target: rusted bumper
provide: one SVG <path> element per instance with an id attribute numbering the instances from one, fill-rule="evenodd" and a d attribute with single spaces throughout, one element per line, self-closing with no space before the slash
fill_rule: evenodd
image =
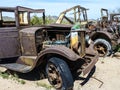
<path id="1" fill-rule="evenodd" d="M 88 58 L 92 61 L 90 63 L 86 63 L 89 65 L 85 65 L 87 66 L 82 70 L 83 74 L 84 75 L 91 71 L 91 70 L 97 62 L 98 60 L 99 55 L 94 55 L 96 56 L 88 54 L 91 56 L 87 56 L 87 53 L 85 57 L 86 57 L 86 56 L 91 58 Z"/>

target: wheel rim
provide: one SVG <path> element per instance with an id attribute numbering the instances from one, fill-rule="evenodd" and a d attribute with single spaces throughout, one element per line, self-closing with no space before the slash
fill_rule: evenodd
<path id="1" fill-rule="evenodd" d="M 105 44 L 99 43 L 101 44 L 98 44 L 94 45 L 94 48 L 97 52 L 98 50 L 99 56 L 103 56 L 107 55 L 108 52 L 107 47 Z"/>
<path id="2" fill-rule="evenodd" d="M 62 87 L 62 79 L 60 74 L 58 70 L 54 64 L 50 63 L 48 65 L 48 77 L 49 81 L 54 87 L 58 89 Z"/>

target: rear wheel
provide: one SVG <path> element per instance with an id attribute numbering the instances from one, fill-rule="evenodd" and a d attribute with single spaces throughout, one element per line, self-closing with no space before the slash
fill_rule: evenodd
<path id="1" fill-rule="evenodd" d="M 107 40 L 103 39 L 96 39 L 94 43 L 94 48 L 97 52 L 98 50 L 99 55 L 102 56 L 109 56 L 111 54 L 112 50 L 112 46 L 111 45 Z"/>
<path id="2" fill-rule="evenodd" d="M 66 62 L 59 58 L 55 57 L 51 58 L 48 62 L 46 69 L 47 74 L 48 78 L 48 80 L 52 86 L 53 85 L 56 89 L 64 90 L 68 90 L 73 88 L 73 79 L 71 73 L 67 64 L 66 63 Z"/>

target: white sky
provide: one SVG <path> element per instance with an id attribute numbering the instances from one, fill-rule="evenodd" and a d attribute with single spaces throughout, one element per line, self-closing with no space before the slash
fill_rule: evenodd
<path id="1" fill-rule="evenodd" d="M 89 9 L 88 14 L 88 18 L 91 19 L 96 19 L 100 17 L 100 10 L 101 8 L 105 8 L 111 11 L 116 10 L 114 9 L 120 8 L 120 0 L 114 0 L 116 1 L 112 0 L 0 0 L 0 6 L 6 6 L 10 7 L 19 6 L 23 6 L 33 8 L 38 8 L 36 9 L 42 8 L 46 10 L 46 15 L 54 15 L 58 16 L 60 13 L 61 12 L 66 9 L 72 7 L 76 5 L 80 5 Z"/>

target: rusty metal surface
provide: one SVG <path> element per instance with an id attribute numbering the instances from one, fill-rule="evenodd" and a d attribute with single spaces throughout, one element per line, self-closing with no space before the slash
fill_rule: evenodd
<path id="1" fill-rule="evenodd" d="M 6 68 L 17 71 L 25 73 L 26 72 L 28 72 L 35 68 L 37 65 L 44 61 L 43 58 L 43 57 L 47 57 L 49 55 L 58 55 L 62 57 L 64 57 L 71 61 L 71 62 L 79 60 L 80 63 L 83 58 L 86 63 L 84 64 L 88 64 L 83 70 L 83 74 L 85 74 L 90 71 L 96 62 L 98 58 L 97 56 L 93 55 L 93 57 L 91 58 L 88 56 L 87 58 L 90 58 L 91 62 L 89 63 L 87 63 L 86 57 L 87 56 L 85 52 L 85 41 L 83 44 L 84 39 L 85 35 L 85 33 L 80 35 L 83 36 L 81 43 L 83 43 L 82 51 L 82 57 L 69 48 L 61 45 L 54 45 L 50 47 L 44 49 L 43 46 L 38 52 L 37 49 L 37 44 L 42 44 L 42 40 L 40 39 L 40 41 L 36 43 L 37 39 L 35 38 L 42 34 L 40 34 L 38 33 L 45 30 L 57 32 L 57 34 L 59 34 L 57 31 L 57 30 L 60 31 L 65 34 L 66 30 L 68 34 L 68 31 L 69 33 L 72 26 L 73 25 L 52 24 L 47 26 L 39 27 L 31 27 L 27 28 L 22 27 L 23 29 L 20 28 L 19 17 L 19 11 L 36 12 L 41 12 L 44 13 L 44 9 L 43 9 L 40 11 L 37 8 L 36 10 L 28 8 L 22 7 L 17 7 L 15 8 L 1 8 L 1 10 L 12 11 L 14 11 L 16 16 L 15 15 L 16 23 L 16 29 L 11 28 L 4 30 L 5 28 L 4 29 L 0 28 L 1 29 L 0 34 L 0 42 L 4 42 L 2 43 L 0 43 L 0 58 L 13 57 L 19 56 L 15 63 L 8 64 L 10 63 L 5 64 L 1 64 L 0 66 L 6 67 Z M 65 38 L 63 37 L 61 33 L 61 37 L 65 39 Z M 91 52 L 90 48 L 89 50 L 86 50 Z M 50 34 L 50 35 L 54 35 L 54 34 Z M 87 52 L 87 54 L 91 54 L 89 53 Z M 38 36 L 36 35 L 39 34 Z M 19 26 L 19 30 L 18 28 Z M 49 37 L 51 36 L 47 36 Z M 39 37 L 41 38 L 43 37 Z M 1 53 L 2 51 L 2 55 Z M 56 32 L 55 34 L 56 35 Z"/>
<path id="2" fill-rule="evenodd" d="M 37 57 L 38 56 L 20 56 L 17 61 L 16 63 L 24 64 L 29 66 L 33 66 L 35 61 Z"/>
<path id="3" fill-rule="evenodd" d="M 1 67 L 4 67 L 11 70 L 23 73 L 31 72 L 29 71 L 33 70 L 33 67 L 37 56 L 19 56 L 21 57 L 13 58 L 1 59 L 0 64 Z M 6 62 L 6 60 L 7 60 L 7 61 Z"/>
<path id="4" fill-rule="evenodd" d="M 33 42 L 35 42 L 35 38 L 34 34 L 35 35 L 34 31 L 36 30 L 33 30 L 38 28 L 31 29 L 33 28 L 30 28 L 26 30 L 23 30 L 20 32 L 25 31 L 21 34 L 22 36 L 22 38 L 19 37 L 19 30 L 23 29 L 24 28 L 26 28 L 31 26 L 29 26 L 30 24 L 30 13 L 36 12 L 37 13 L 43 13 L 43 16 L 45 20 L 44 14 L 45 16 L 45 10 L 43 9 L 33 9 L 25 7 L 19 6 L 15 6 L 17 7 L 0 7 L 0 42 L 3 42 L 1 43 L 0 44 L 0 58 L 4 58 L 13 57 L 20 56 L 21 54 L 21 49 L 24 50 L 22 49 L 26 48 L 25 50 L 28 56 L 29 55 L 30 55 L 29 51 L 26 51 L 30 48 L 34 47 L 32 50 L 31 48 L 31 53 L 32 51 L 34 52 L 31 54 L 35 53 L 35 45 Z M 15 21 L 9 21 L 7 22 L 3 21 L 2 11 L 3 12 L 13 12 L 15 14 L 14 19 L 15 17 Z M 28 20 L 29 18 L 28 22 L 27 27 L 26 26 L 25 24 L 25 27 L 24 26 L 24 24 L 21 28 L 19 17 L 20 12 L 26 12 L 28 13 L 27 18 Z M 21 42 L 24 46 L 21 46 L 20 45 Z M 25 44 L 23 44 L 24 43 L 26 43 L 26 45 Z M 27 46 L 27 45 L 28 44 L 30 45 Z M 29 42 L 30 40 L 31 42 Z"/>
<path id="5" fill-rule="evenodd" d="M 76 61 L 76 60 L 80 59 L 80 56 L 78 55 L 70 49 L 64 46 L 58 45 L 54 46 L 56 45 L 54 45 L 52 46 L 48 48 L 47 48 L 39 53 L 37 60 L 38 58 L 38 60 L 42 57 L 48 54 L 57 54 L 61 56 L 65 57 L 70 60 L 72 61 Z"/>
<path id="6" fill-rule="evenodd" d="M 25 73 L 29 72 L 31 70 L 32 66 L 24 65 L 26 64 L 13 63 L 9 63 L 7 64 L 0 64 L 1 67 L 4 67 L 11 70 L 20 72 Z"/>
<path id="7" fill-rule="evenodd" d="M 27 17 L 26 18 L 28 21 L 27 26 L 30 26 L 30 13 L 36 13 L 34 12 L 38 13 L 42 13 L 43 15 L 43 24 L 45 24 L 45 9 L 33 9 L 25 7 L 19 6 L 15 6 L 17 7 L 0 7 L 0 13 L 3 12 L 14 12 L 15 14 L 15 19 L 14 26 L 17 26 L 15 27 L 20 28 L 20 26 L 26 26 L 26 24 L 23 25 L 21 24 L 20 23 L 21 20 L 25 18 L 20 19 L 20 13 L 24 14 L 22 13 L 27 12 Z M 0 26 L 5 26 L 7 25 L 3 25 L 4 19 L 3 21 L 2 14 L 0 14 L 1 18 L 0 16 Z M 10 23 L 9 24 L 10 26 Z"/>
<path id="8" fill-rule="evenodd" d="M 93 49 L 94 43 L 93 45 L 93 41 L 87 49 L 86 47 L 86 53 L 84 57 L 85 62 L 86 60 L 85 67 L 83 70 L 83 73 L 84 75 L 88 73 L 94 66 L 97 62 L 99 57 L 99 56 L 98 52 Z M 88 61 L 88 62 L 87 63 L 87 61 Z"/>
<path id="9" fill-rule="evenodd" d="M 87 62 L 87 59 L 92 61 L 89 63 L 85 63 L 87 64 L 83 70 L 82 69 L 83 75 L 84 75 L 88 73 L 89 71 L 90 73 L 90 70 L 94 67 L 98 60 L 99 56 L 100 55 L 92 55 L 94 56 L 90 55 L 91 56 L 88 55 L 88 58 L 87 58 L 83 58 L 86 59 Z M 86 56 L 85 57 L 87 56 L 87 53 Z"/>
<path id="10" fill-rule="evenodd" d="M 16 7 L 0 7 L 0 43 L 0 59 L 3 59 L 4 61 L 11 60 L 8 58 L 17 57 L 19 58 L 15 60 L 10 64 L 6 62 L 6 64 L 1 64 L 0 66 L 3 66 L 9 69 L 22 72 L 29 70 L 30 70 L 33 65 L 35 61 L 36 60 L 28 56 L 32 56 L 36 57 L 37 53 L 36 51 L 35 34 L 38 29 L 40 29 L 40 27 L 31 27 L 29 26 L 30 18 L 30 13 L 43 13 L 43 18 L 45 22 L 45 10 L 43 9 L 33 9 L 25 7 L 18 6 Z M 3 19 L 2 12 L 13 12 L 15 14 L 14 19 L 15 17 L 15 21 L 11 21 L 5 22 Z M 24 12 L 27 12 L 27 19 L 29 19 L 28 22 L 27 26 L 24 27 L 24 24 L 21 28 L 20 23 L 20 21 L 19 14 Z M 24 55 L 29 55 L 27 56 L 22 56 Z M 30 65 L 30 69 L 29 67 Z"/>
<path id="11" fill-rule="evenodd" d="M 39 13 L 44 12 L 45 12 L 45 9 L 34 9 L 26 7 L 21 6 L 17 6 L 15 7 L 0 7 L 0 10 L 3 11 L 13 12 L 17 9 L 19 11 L 23 11 L 36 12 L 41 12 Z"/>
<path id="12" fill-rule="evenodd" d="M 20 39 L 21 45 L 22 55 L 31 55 L 34 56 L 32 55 L 36 56 L 37 55 L 36 46 L 35 39 L 35 35 L 36 31 L 40 29 L 40 27 L 33 27 L 29 28 L 26 28 L 21 30 L 20 33 Z"/>
<path id="13" fill-rule="evenodd" d="M 94 35 L 96 33 L 97 36 L 98 34 L 98 37 L 105 39 L 107 39 L 104 37 L 107 36 L 108 37 L 107 40 L 113 45 L 111 46 L 115 46 L 115 44 L 119 44 L 117 42 L 119 41 L 117 41 L 119 37 L 119 30 L 117 26 L 117 25 L 119 22 L 120 21 L 116 21 L 114 20 L 117 15 L 120 15 L 119 13 L 110 14 L 109 16 L 108 9 L 103 9 L 102 7 L 101 12 L 101 17 L 103 17 L 101 21 L 100 20 L 101 24 L 99 26 L 99 30 L 95 32 L 94 31 Z M 105 21 L 104 19 L 105 16 Z M 102 35 L 104 34 L 105 36 Z"/>
<path id="14" fill-rule="evenodd" d="M 94 31 L 94 32 L 91 32 L 90 36 L 93 41 L 96 39 L 101 37 L 101 38 L 106 38 L 108 39 L 111 40 L 113 36 L 112 36 L 112 34 L 106 31 L 100 30 L 100 31 Z M 103 37 L 102 37 L 103 36 Z"/>
<path id="15" fill-rule="evenodd" d="M 64 12 L 61 12 L 56 22 L 57 24 L 61 24 L 63 20 L 64 19 L 65 19 L 71 24 L 75 24 L 77 22 L 82 22 L 83 21 L 88 22 L 87 17 L 87 10 L 89 10 L 84 7 L 82 7 L 79 5 L 72 7 L 63 11 Z M 71 10 L 74 17 L 74 20 L 72 20 L 68 17 L 70 16 L 67 16 L 67 13 L 71 12 Z M 85 20 L 80 20 L 83 19 Z M 84 18 L 81 18 L 82 17 Z"/>
<path id="16" fill-rule="evenodd" d="M 86 49 L 85 38 L 85 31 L 86 30 L 80 32 L 80 41 L 81 45 L 80 48 L 81 46 L 80 52 L 80 56 L 83 57 L 84 57 L 86 53 Z"/>
<path id="17" fill-rule="evenodd" d="M 10 57 L 8 58 L 13 57 L 20 56 L 20 44 L 19 40 L 18 36 L 19 38 L 18 32 L 16 28 L 0 28 L 0 43 L 1 41 L 0 46 L 0 58 L 6 58 Z"/>
<path id="18" fill-rule="evenodd" d="M 49 27 L 56 28 L 60 28 L 67 29 L 65 28 L 72 29 L 70 28 L 74 25 L 61 24 L 49 24 L 51 25 L 46 25 L 45 28 L 51 28 Z"/>

